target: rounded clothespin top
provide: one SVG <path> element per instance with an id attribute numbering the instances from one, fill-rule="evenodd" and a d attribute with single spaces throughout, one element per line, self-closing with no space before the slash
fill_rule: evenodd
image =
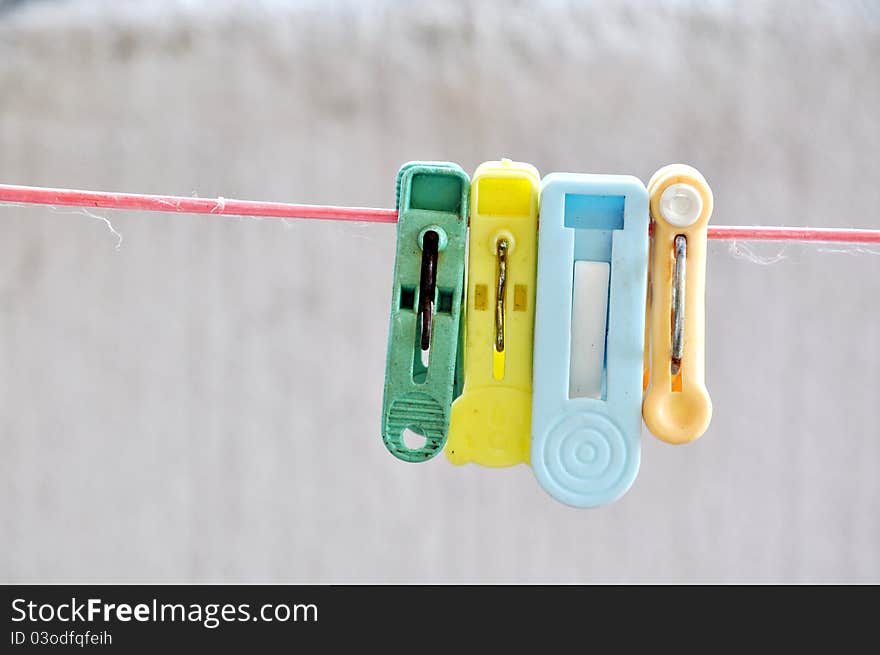
<path id="1" fill-rule="evenodd" d="M 713 207 L 712 191 L 703 176 L 691 166 L 676 164 L 663 167 L 653 175 L 648 185 L 653 232 L 646 331 L 645 393 L 642 411 L 647 428 L 662 441 L 675 444 L 688 443 L 700 437 L 708 427 L 712 414 L 712 404 L 705 382 L 705 283 L 707 228 Z"/>

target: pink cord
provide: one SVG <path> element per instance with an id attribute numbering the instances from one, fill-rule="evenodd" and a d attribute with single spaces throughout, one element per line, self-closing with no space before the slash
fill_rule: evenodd
<path id="1" fill-rule="evenodd" d="M 821 242 L 835 242 L 880 244 L 880 230 L 852 229 L 820 228 L 744 226 L 708 226 L 708 238 L 716 240 L 748 240 L 779 241 Z"/>
<path id="2" fill-rule="evenodd" d="M 219 198 L 214 199 L 58 189 L 12 185 L 0 185 L 0 202 L 57 206 L 75 206 L 95 208 L 240 216 L 392 223 L 397 222 L 397 211 L 392 209 L 291 204 L 287 203 L 239 200 Z M 857 243 L 868 244 L 880 244 L 880 230 L 818 228 L 709 226 L 707 238 L 717 240 L 748 240 Z"/>
<path id="3" fill-rule="evenodd" d="M 290 204 L 286 203 L 238 200 L 219 198 L 215 199 L 102 192 L 6 185 L 0 185 L 0 202 L 61 206 L 75 206 L 95 208 L 240 216 L 376 222 L 393 223 L 397 221 L 397 211 L 389 209 Z"/>

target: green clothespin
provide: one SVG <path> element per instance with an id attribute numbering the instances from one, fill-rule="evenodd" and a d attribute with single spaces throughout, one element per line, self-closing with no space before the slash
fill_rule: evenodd
<path id="1" fill-rule="evenodd" d="M 401 167 L 397 179 L 397 206 L 399 213 L 383 407 L 382 432 L 384 443 L 392 455 L 409 462 L 426 461 L 441 451 L 446 441 L 451 403 L 460 392 L 461 308 L 464 284 L 465 252 L 470 182 L 467 174 L 456 164 L 444 162 L 410 162 Z M 404 443 L 403 432 L 408 429 L 425 437 L 424 446 L 411 449 Z"/>

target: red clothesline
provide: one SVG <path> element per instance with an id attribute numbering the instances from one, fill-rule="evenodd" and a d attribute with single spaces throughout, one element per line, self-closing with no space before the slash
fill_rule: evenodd
<path id="1" fill-rule="evenodd" d="M 73 206 L 95 208 L 237 216 L 389 223 L 397 222 L 397 211 L 393 209 L 297 204 L 217 198 L 213 199 L 186 197 L 87 191 L 10 185 L 0 185 L 0 202 L 57 206 Z M 718 240 L 748 240 L 857 243 L 880 244 L 880 230 L 749 226 L 709 226 L 707 238 Z"/>
<path id="2" fill-rule="evenodd" d="M 89 191 L 6 185 L 0 185 L 0 202 L 61 206 L 73 206 L 93 208 L 205 214 L 236 216 L 378 222 L 393 223 L 397 221 L 397 211 L 392 209 L 306 205 L 272 202 L 239 200 L 219 198 L 201 198 Z"/>

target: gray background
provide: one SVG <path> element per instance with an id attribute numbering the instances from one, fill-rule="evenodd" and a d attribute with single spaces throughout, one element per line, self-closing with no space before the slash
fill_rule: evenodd
<path id="1" fill-rule="evenodd" d="M 711 246 L 709 268 L 709 383 L 717 410 L 711 430 L 695 445 L 671 448 L 645 434 L 641 476 L 623 500 L 601 510 L 579 511 L 559 505 L 541 491 L 529 469 L 453 468 L 442 457 L 424 465 L 405 465 L 384 452 L 378 432 L 394 242 L 394 227 L 107 212 L 123 244 L 97 219 L 64 210 L 0 206 L 0 579 L 7 581 L 475 581 L 880 581 L 880 303 L 880 256 L 811 246 Z M 396 168 L 408 159 L 452 159 L 472 171 L 480 161 L 506 156 L 535 163 L 541 171 L 630 172 L 645 180 L 664 163 L 682 161 L 701 168 L 716 193 L 715 223 L 880 227 L 880 10 L 877 3 L 729 2 L 187 2 L 24 2 L 0 15 L 0 182 L 192 195 L 389 206 Z"/>

